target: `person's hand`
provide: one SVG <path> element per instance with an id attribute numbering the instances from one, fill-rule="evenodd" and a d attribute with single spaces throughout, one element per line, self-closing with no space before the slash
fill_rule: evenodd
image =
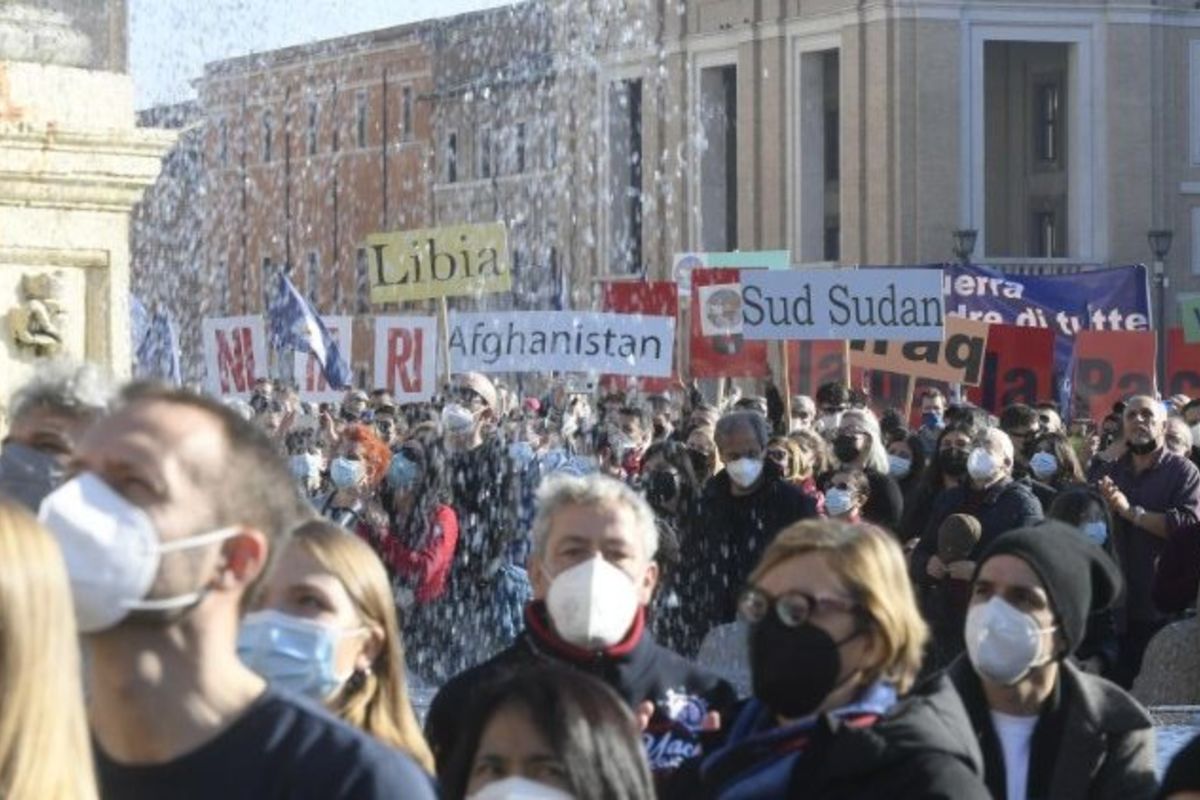
<path id="1" fill-rule="evenodd" d="M 651 700 L 647 700 L 640 703 L 634 710 L 634 714 L 638 731 L 642 732 L 646 730 L 655 712 L 655 705 Z"/>
<path id="2" fill-rule="evenodd" d="M 1119 437 L 1111 443 L 1109 447 L 1099 454 L 1100 458 L 1105 461 L 1118 461 L 1126 452 L 1126 444 L 1123 438 Z"/>
<path id="3" fill-rule="evenodd" d="M 947 573 L 947 567 L 937 555 L 932 555 L 927 563 L 926 572 L 930 577 L 936 580 L 941 580 Z"/>
<path id="4" fill-rule="evenodd" d="M 967 560 L 961 560 L 952 563 L 945 568 L 950 578 L 962 581 L 970 581 L 974 574 L 976 566 L 976 562 Z"/>
<path id="5" fill-rule="evenodd" d="M 1130 502 L 1120 489 L 1115 484 L 1110 477 L 1106 476 L 1099 481 L 1098 486 L 1101 494 L 1111 511 L 1119 516 L 1123 516 L 1130 509 Z"/>

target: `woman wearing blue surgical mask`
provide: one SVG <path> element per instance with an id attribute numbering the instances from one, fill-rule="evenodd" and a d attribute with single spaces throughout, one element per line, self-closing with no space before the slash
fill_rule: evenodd
<path id="1" fill-rule="evenodd" d="M 376 494 L 391 461 L 391 452 L 378 436 L 372 427 L 361 424 L 350 424 L 343 429 L 333 454 L 328 463 L 328 474 L 332 490 L 314 504 L 322 515 L 349 530 L 353 530 L 361 523 L 369 521 L 377 522 L 383 519 L 383 511 Z"/>
<path id="2" fill-rule="evenodd" d="M 1032 449 L 1028 464 L 1030 474 L 1035 482 L 1033 486 L 1034 493 L 1047 509 L 1052 503 L 1057 493 L 1074 486 L 1084 485 L 1086 481 L 1083 469 L 1069 440 L 1064 434 L 1055 432 L 1040 434 L 1031 445 Z"/>
<path id="3" fill-rule="evenodd" d="M 450 493 L 442 438 L 435 432 L 423 432 L 410 437 L 391 458 L 382 492 L 382 504 L 387 518 L 380 524 L 362 523 L 356 531 L 369 541 L 385 565 L 396 589 L 396 600 L 405 616 L 405 631 L 417 654 L 434 660 L 445 648 L 439 645 L 447 634 L 445 620 L 436 613 L 439 600 L 444 596 L 459 537 L 459 522 L 455 511 L 450 505 Z"/>
<path id="4" fill-rule="evenodd" d="M 434 763 L 408 698 L 403 647 L 396 618 L 391 589 L 382 565 L 366 543 L 325 521 L 309 521 L 295 531 L 263 588 L 257 607 L 243 619 L 238 641 L 238 656 L 276 688 L 305 695 L 321 703 L 346 722 L 407 753 L 430 773 Z"/>
<path id="5" fill-rule="evenodd" d="M 1107 505 L 1096 489 L 1083 485 L 1069 488 L 1059 493 L 1047 511 L 1047 518 L 1061 521 L 1076 527 L 1084 537 L 1101 547 L 1116 564 L 1120 561 L 1112 536 L 1113 520 Z M 1093 613 L 1088 618 L 1085 636 L 1074 657 L 1086 671 L 1111 679 L 1118 655 L 1117 619 L 1119 611 L 1119 605 Z"/>

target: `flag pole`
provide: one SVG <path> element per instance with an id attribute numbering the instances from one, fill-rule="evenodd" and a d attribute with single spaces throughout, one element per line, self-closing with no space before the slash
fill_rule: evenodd
<path id="1" fill-rule="evenodd" d="M 443 372 L 442 377 L 442 386 L 449 386 L 450 382 L 451 372 L 449 345 L 448 314 L 448 304 L 445 296 L 439 296 L 438 301 L 439 339 L 439 347 Z"/>

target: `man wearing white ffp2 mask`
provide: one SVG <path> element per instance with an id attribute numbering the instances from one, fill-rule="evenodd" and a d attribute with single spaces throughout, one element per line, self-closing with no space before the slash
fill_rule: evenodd
<path id="1" fill-rule="evenodd" d="M 546 480 L 538 494 L 538 508 L 533 524 L 533 548 L 528 567 L 535 598 L 525 611 L 525 629 L 513 645 L 488 662 L 456 676 L 440 690 L 430 709 L 425 729 L 436 759 L 445 758 L 458 745 L 461 709 L 469 705 L 474 692 L 505 670 L 548 661 L 585 670 L 608 683 L 648 725 L 643 735 L 652 770 L 675 770 L 684 759 L 699 753 L 699 730 L 715 723 L 715 717 L 733 701 L 735 693 L 731 686 L 656 643 L 646 626 L 646 610 L 657 584 L 658 568 L 654 561 L 658 538 L 653 513 L 643 498 L 622 482 L 596 474 L 582 478 L 560 475 Z"/>
<path id="2" fill-rule="evenodd" d="M 1000 535 L 979 559 L 965 629 L 967 655 L 950 664 L 941 691 L 956 691 L 972 720 L 983 756 L 985 781 L 994 798 L 1152 798 L 1156 788 L 1153 723 L 1144 710 L 1115 684 L 1081 671 L 1069 658 L 1084 638 L 1090 612 L 1109 608 L 1120 592 L 1120 571 L 1106 554 L 1067 525 L 1054 521 Z"/>
<path id="3" fill-rule="evenodd" d="M 266 570 L 271 550 L 301 517 L 300 501 L 289 491 L 290 471 L 265 434 L 217 402 L 181 391 L 136 385 L 127 390 L 117 410 L 82 436 L 70 465 L 79 474 L 44 500 L 39 517 L 63 549 L 76 612 L 88 651 L 89 714 L 101 797 L 112 798 L 171 796 L 239 800 L 267 796 L 362 797 L 363 786 L 372 786 L 371 797 L 433 797 L 427 780 L 413 762 L 287 695 L 267 688 L 263 680 L 238 660 L 236 646 L 241 608 Z M 325 759 L 312 759 L 306 743 L 320 739 Z M 364 769 L 369 777 L 348 777 Z"/>

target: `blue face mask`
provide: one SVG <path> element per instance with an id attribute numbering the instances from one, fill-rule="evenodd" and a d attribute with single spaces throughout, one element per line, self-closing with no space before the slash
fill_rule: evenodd
<path id="1" fill-rule="evenodd" d="M 922 424 L 928 428 L 936 428 L 941 426 L 943 421 L 943 416 L 936 412 L 926 412 L 922 414 Z"/>
<path id="2" fill-rule="evenodd" d="M 343 457 L 339 457 L 330 464 L 330 479 L 335 487 L 341 489 L 353 486 L 361 480 L 363 472 L 363 463 Z"/>
<path id="3" fill-rule="evenodd" d="M 339 639 L 343 636 L 359 632 L 364 629 L 342 631 L 274 610 L 265 610 L 248 614 L 243 620 L 238 634 L 237 653 L 243 663 L 269 682 L 273 688 L 304 695 L 322 702 L 341 687 L 350 676 L 337 676 L 334 662 Z"/>
<path id="4" fill-rule="evenodd" d="M 417 465 L 402 453 L 397 453 L 392 458 L 387 475 L 387 482 L 389 487 L 394 490 L 399 489 L 408 489 L 416 483 L 419 477 L 419 469 Z"/>
<path id="5" fill-rule="evenodd" d="M 1108 535 L 1107 526 L 1105 522 L 1100 520 L 1083 523 L 1080 527 L 1084 534 L 1089 539 L 1094 543 L 1101 546 L 1107 541 Z"/>
<path id="6" fill-rule="evenodd" d="M 523 468 L 529 465 L 535 459 L 535 454 L 532 445 L 526 441 L 517 441 L 510 444 L 508 450 L 509 456 L 519 468 Z"/>

